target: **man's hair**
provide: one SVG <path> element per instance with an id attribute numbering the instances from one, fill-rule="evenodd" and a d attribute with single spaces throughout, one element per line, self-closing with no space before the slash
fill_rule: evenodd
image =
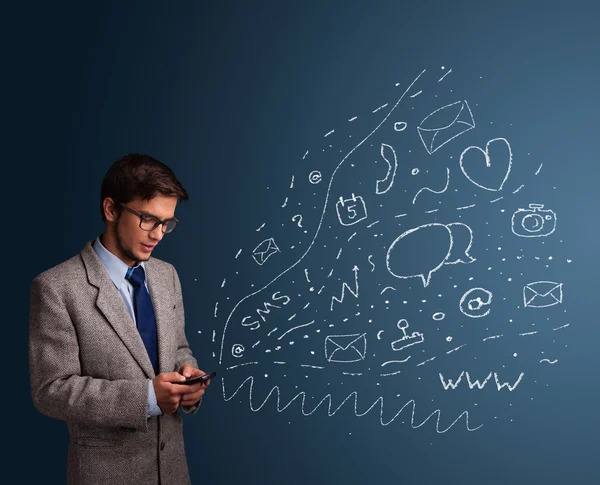
<path id="1" fill-rule="evenodd" d="M 169 167 L 151 156 L 144 154 L 128 154 L 113 163 L 104 177 L 101 187 L 100 209 L 102 219 L 106 221 L 103 205 L 105 198 L 110 197 L 115 201 L 117 211 L 121 214 L 122 208 L 119 203 L 127 203 L 139 196 L 143 200 L 150 200 L 157 195 L 174 196 L 181 200 L 188 200 L 188 194 Z"/>

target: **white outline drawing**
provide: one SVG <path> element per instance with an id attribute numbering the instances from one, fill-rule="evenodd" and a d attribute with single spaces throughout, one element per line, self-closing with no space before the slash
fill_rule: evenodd
<path id="1" fill-rule="evenodd" d="M 416 93 L 412 95 L 410 95 L 410 98 L 414 98 L 421 94 L 423 91 L 421 90 Z"/>
<path id="2" fill-rule="evenodd" d="M 416 76 L 396 102 L 390 109 L 385 117 L 376 125 L 374 129 L 349 151 L 336 166 L 331 176 L 327 190 L 320 219 L 312 240 L 298 260 L 267 283 L 262 287 L 250 293 L 238 301 L 231 310 L 225 322 L 222 335 L 219 356 L 219 365 L 223 360 L 223 353 L 228 326 L 234 313 L 241 304 L 248 299 L 264 290 L 270 286 L 285 274 L 299 264 L 310 251 L 314 245 L 322 227 L 328 205 L 331 188 L 337 172 L 348 158 L 361 146 L 371 138 L 388 119 L 412 87 L 426 71 L 425 68 Z"/>
<path id="3" fill-rule="evenodd" d="M 394 414 L 392 418 L 384 422 L 384 397 L 380 396 L 364 411 L 358 412 L 358 391 L 352 391 L 347 397 L 342 400 L 341 404 L 332 410 L 332 397 L 330 392 L 320 400 L 312 410 L 307 411 L 306 392 L 302 391 L 298 392 L 288 403 L 283 406 L 281 404 L 281 392 L 279 386 L 273 386 L 261 404 L 255 407 L 253 401 L 253 394 L 254 376 L 250 376 L 245 379 L 229 397 L 226 395 L 225 386 L 225 378 L 222 378 L 222 385 L 223 397 L 226 402 L 232 400 L 248 381 L 249 383 L 249 394 L 248 392 L 250 410 L 254 412 L 260 411 L 265 405 L 273 394 L 276 393 L 276 410 L 280 413 L 287 409 L 289 406 L 299 398 L 301 402 L 300 407 L 303 416 L 311 416 L 324 402 L 328 402 L 327 409 L 327 416 L 331 417 L 337 413 L 343 406 L 348 401 L 354 398 L 354 414 L 358 417 L 364 416 L 379 404 L 380 406 L 379 418 L 381 426 L 386 426 L 390 424 L 402 413 L 404 409 L 412 405 L 412 410 L 410 424 L 413 429 L 420 428 L 435 415 L 437 415 L 435 429 L 438 434 L 442 434 L 448 431 L 465 415 L 465 422 L 466 430 L 471 432 L 479 429 L 484 425 L 480 425 L 475 428 L 469 428 L 469 413 L 465 410 L 445 429 L 440 430 L 440 424 L 441 412 L 438 408 L 430 414 L 419 424 L 415 425 L 415 417 L 416 403 L 414 399 L 408 401 Z"/>
<path id="4" fill-rule="evenodd" d="M 259 232 L 266 224 L 267 223 L 263 223 L 260 227 L 256 229 L 256 232 Z"/>
<path id="5" fill-rule="evenodd" d="M 335 132 L 334 128 L 333 130 L 332 130 L 324 135 L 324 137 L 327 137 Z"/>
<path id="6" fill-rule="evenodd" d="M 451 69 L 443 75 L 437 82 L 439 83 L 440 82 L 448 75 L 452 72 L 452 69 Z"/>
<path id="7" fill-rule="evenodd" d="M 313 171 L 309 174 L 309 182 L 312 184 L 317 184 L 321 182 L 322 180 L 322 174 L 317 170 Z"/>
<path id="8" fill-rule="evenodd" d="M 468 344 L 463 344 L 459 346 L 446 352 L 447 355 L 456 351 L 466 346 Z"/>
<path id="9" fill-rule="evenodd" d="M 214 317 L 217 318 L 218 304 L 219 304 L 218 300 L 215 304 L 214 311 Z"/>
<path id="10" fill-rule="evenodd" d="M 375 113 L 380 110 L 388 106 L 389 103 L 385 103 L 385 104 L 380 106 L 371 112 L 374 113 Z"/>
<path id="11" fill-rule="evenodd" d="M 551 281 L 538 281 L 527 284 L 523 287 L 523 298 L 525 307 L 538 308 L 544 308 L 553 306 L 562 303 L 563 297 L 563 284 Z M 533 288 L 537 286 L 539 288 Z M 541 289 L 545 286 L 545 289 Z"/>
<path id="12" fill-rule="evenodd" d="M 440 321 L 444 319 L 445 317 L 445 313 L 443 312 L 437 312 L 432 315 L 432 319 L 436 321 Z"/>
<path id="13" fill-rule="evenodd" d="M 453 235 L 451 238 L 452 245 L 450 249 L 450 254 L 446 258 L 444 264 L 451 265 L 461 263 L 466 264 L 470 264 L 477 260 L 469 254 L 472 247 L 473 241 L 473 232 L 469 225 L 462 223 L 458 222 L 456 223 L 451 223 L 446 225 L 450 230 L 452 235 L 452 231 L 451 227 L 460 226 L 466 228 L 469 233 L 469 242 L 466 249 L 464 251 L 460 251 L 460 256 L 453 260 L 452 255 L 454 248 L 454 240 Z"/>
<path id="14" fill-rule="evenodd" d="M 513 155 L 510 143 L 504 138 L 500 137 L 489 140 L 486 144 L 485 150 L 484 150 L 477 146 L 470 146 L 463 150 L 460 156 L 459 163 L 461 171 L 468 180 L 475 185 L 485 190 L 496 192 L 501 191 L 511 172 Z M 491 162 L 489 152 L 489 148 L 490 144 L 497 141 L 501 141 L 505 142 L 508 148 L 509 158 L 507 170 L 505 175 L 499 187 L 497 188 L 493 188 L 485 186 L 477 182 L 467 174 L 467 172 L 463 164 L 463 156 L 469 151 L 474 149 L 480 151 L 484 156 L 486 169 L 491 167 Z"/>
<path id="15" fill-rule="evenodd" d="M 563 325 L 559 327 L 553 329 L 553 331 L 556 331 L 567 327 L 570 326 L 570 323 Z"/>
<path id="16" fill-rule="evenodd" d="M 339 222 L 344 226 L 351 226 L 367 218 L 368 215 L 366 205 L 363 198 L 352 193 L 352 197 L 348 199 L 344 199 L 342 195 L 336 203 L 336 210 Z M 342 217 L 342 213 L 339 208 L 346 208 L 347 218 L 350 222 L 343 222 Z M 350 202 L 360 203 L 362 207 L 359 211 L 355 210 L 356 204 L 345 206 Z M 352 213 L 352 215 L 348 214 Z"/>
<path id="17" fill-rule="evenodd" d="M 507 382 L 500 383 L 498 379 L 498 373 L 490 373 L 482 383 L 478 380 L 471 381 L 468 372 L 462 371 L 458 378 L 454 381 L 451 379 L 444 380 L 444 376 L 440 373 L 439 374 L 440 380 L 445 391 L 450 389 L 455 390 L 461 382 L 463 375 L 467 375 L 467 382 L 471 390 L 475 387 L 481 390 L 487 383 L 493 374 L 496 385 L 498 391 L 501 391 L 505 386 L 511 392 L 518 386 L 524 375 L 523 371 L 519 376 L 515 383 L 512 386 Z"/>
<path id="18" fill-rule="evenodd" d="M 289 197 L 286 197 L 283 204 L 282 203 L 281 207 L 284 208 L 287 206 L 288 198 Z"/>
<path id="19" fill-rule="evenodd" d="M 398 132 L 400 132 L 404 131 L 407 127 L 407 123 L 405 122 L 395 122 L 394 125 L 394 130 Z"/>
<path id="20" fill-rule="evenodd" d="M 370 228 L 380 222 L 379 220 L 376 221 L 368 225 L 367 228 Z"/>
<path id="21" fill-rule="evenodd" d="M 470 227 L 463 223 L 453 223 L 449 224 L 433 223 L 428 223 L 408 230 L 403 233 L 394 240 L 387 251 L 386 258 L 386 266 L 389 272 L 396 278 L 405 279 L 416 277 L 420 277 L 425 288 L 429 285 L 432 275 L 445 264 L 451 265 L 459 263 L 469 264 L 477 260 L 470 256 L 469 252 L 472 246 L 473 240 L 473 233 Z M 447 253 L 438 265 L 427 272 L 427 276 L 423 273 L 408 275 L 398 275 L 393 272 L 390 267 L 390 255 L 396 244 L 402 239 L 408 235 L 420 230 L 429 227 L 443 227 L 448 231 L 449 237 L 449 247 Z M 451 228 L 453 226 L 463 226 L 469 231 L 470 239 L 468 246 L 464 251 L 464 256 L 469 259 L 463 259 L 462 255 L 451 261 L 451 256 L 454 249 L 454 240 Z"/>
<path id="22" fill-rule="evenodd" d="M 297 214 L 292 217 L 292 222 L 296 222 L 297 226 L 300 228 L 302 228 L 302 220 L 303 218 L 301 214 Z M 295 220 L 298 219 L 298 221 Z"/>
<path id="23" fill-rule="evenodd" d="M 432 361 L 436 358 L 435 356 L 422 362 L 416 365 L 416 367 L 422 366 L 423 365 L 428 362 Z"/>
<path id="24" fill-rule="evenodd" d="M 387 172 L 384 179 L 378 180 L 375 186 L 375 193 L 378 195 L 384 194 L 391 189 L 396 177 L 396 173 L 398 170 L 398 159 L 396 156 L 396 152 L 392 146 L 385 143 L 381 143 L 381 158 L 384 159 L 388 166 Z M 385 183 L 389 182 L 385 190 L 381 190 L 380 185 Z M 389 160 L 394 159 L 394 164 Z M 386 156 L 386 152 L 392 152 Z"/>
<path id="25" fill-rule="evenodd" d="M 312 321 L 305 324 L 299 325 L 290 329 L 289 329 L 283 333 L 283 334 L 278 337 L 277 336 L 277 340 L 281 340 L 285 335 L 291 332 L 296 329 L 308 326 L 314 323 L 315 321 L 316 320 L 312 320 Z"/>
<path id="26" fill-rule="evenodd" d="M 309 269 L 305 268 L 304 273 L 305 273 L 305 277 L 308 283 L 312 283 L 311 282 L 308 275 L 308 270 Z"/>
<path id="27" fill-rule="evenodd" d="M 383 293 L 389 289 L 396 291 L 396 288 L 389 286 L 387 287 L 386 287 L 380 292 L 381 296 Z"/>
<path id="28" fill-rule="evenodd" d="M 334 301 L 336 301 L 341 304 L 344 300 L 345 294 L 345 290 L 347 289 L 349 293 L 353 295 L 357 299 L 359 295 L 358 273 L 359 269 L 356 264 L 353 268 L 354 273 L 355 287 L 355 291 L 345 282 L 343 283 L 342 288 L 341 295 L 339 299 L 337 297 L 333 296 L 331 300 L 331 305 L 330 310 L 333 311 L 333 307 Z"/>
<path id="29" fill-rule="evenodd" d="M 417 131 L 426 150 L 430 155 L 434 153 L 442 147 L 457 137 L 475 128 L 475 122 L 467 100 L 455 102 L 442 107 L 434 111 L 424 118 L 417 127 Z M 448 113 L 436 114 L 453 107 L 459 110 L 452 122 L 444 126 L 436 126 L 432 119 L 428 122 L 435 126 L 432 127 L 423 127 L 430 118 L 442 117 Z M 453 136 L 445 137 L 442 133 L 447 131 Z M 440 144 L 436 144 L 436 139 L 440 138 L 443 140 Z"/>
<path id="30" fill-rule="evenodd" d="M 241 250 L 240 248 L 236 255 L 234 259 L 237 259 L 242 252 L 242 248 Z"/>
<path id="31" fill-rule="evenodd" d="M 490 312 L 492 308 L 488 308 L 483 314 L 474 314 L 469 312 L 475 312 L 479 311 L 482 307 L 490 305 L 492 301 L 493 297 L 492 292 L 483 288 L 479 287 L 474 287 L 465 292 L 461 298 L 459 302 L 459 308 L 462 313 L 467 316 L 471 318 L 481 318 L 487 316 Z M 466 299 L 475 291 L 479 291 L 484 292 L 487 296 L 487 300 L 483 302 L 481 296 L 468 300 L 466 309 L 463 309 L 463 305 Z M 475 302 L 475 305 L 472 303 Z"/>
<path id="32" fill-rule="evenodd" d="M 256 263 L 261 266 L 274 254 L 281 251 L 276 244 L 273 237 L 266 239 L 256 246 L 252 253 L 252 256 Z"/>
<path id="33" fill-rule="evenodd" d="M 520 208 L 514 212 L 511 221 L 511 228 L 513 233 L 518 236 L 526 238 L 535 237 L 545 237 L 554 233 L 556 229 L 557 219 L 556 213 L 550 209 L 542 210 L 545 206 L 542 204 L 531 203 L 528 209 Z M 547 220 L 549 227 L 552 222 L 551 228 L 544 229 Z M 525 225 L 529 224 L 532 220 L 534 225 L 530 228 Z M 515 224 L 518 220 L 519 224 Z"/>
<path id="34" fill-rule="evenodd" d="M 500 338 L 504 335 L 503 334 L 499 334 L 497 335 L 489 336 L 485 338 L 482 339 L 482 341 L 487 341 L 489 339 L 493 339 Z"/>
<path id="35" fill-rule="evenodd" d="M 554 364 L 558 362 L 558 359 L 556 359 L 552 361 L 546 358 L 547 359 L 542 359 L 541 358 L 540 363 L 546 362 L 550 364 Z"/>
<path id="36" fill-rule="evenodd" d="M 383 367 L 389 364 L 398 363 L 404 363 L 410 360 L 411 356 L 410 354 L 407 358 L 400 360 L 393 360 L 385 362 L 381 364 L 381 367 Z"/>
<path id="37" fill-rule="evenodd" d="M 349 363 L 358 362 L 364 360 L 366 356 L 366 350 L 367 344 L 366 333 L 354 334 L 332 335 L 326 336 L 324 346 L 326 360 L 330 363 Z M 335 354 L 342 354 L 340 358 L 334 359 Z"/>
<path id="38" fill-rule="evenodd" d="M 373 263 L 371 259 L 373 255 L 369 255 L 368 257 L 368 261 L 372 266 L 371 272 L 373 272 L 374 271 L 376 267 L 374 263 Z"/>
<path id="39" fill-rule="evenodd" d="M 228 367 L 227 368 L 226 370 L 230 370 L 235 368 L 244 366 L 249 365 L 255 365 L 259 363 L 257 362 L 248 362 L 240 364 L 239 364 Z"/>
<path id="40" fill-rule="evenodd" d="M 290 189 L 294 187 L 294 175 L 292 175 L 290 186 Z"/>
<path id="41" fill-rule="evenodd" d="M 424 187 L 419 190 L 414 197 L 412 202 L 413 206 L 415 204 L 418 197 L 422 192 L 427 191 L 438 195 L 442 194 L 448 189 L 450 181 L 450 171 L 449 167 L 446 167 L 447 173 L 447 178 L 446 183 L 444 187 L 441 191 L 436 191 L 428 187 Z M 395 216 L 397 217 L 401 216 L 400 214 L 399 216 Z"/>
<path id="42" fill-rule="evenodd" d="M 239 344 L 234 344 L 232 347 L 231 354 L 232 352 L 233 357 L 240 358 L 242 357 L 245 350 L 244 346 L 243 345 L 238 343 Z"/>
<path id="43" fill-rule="evenodd" d="M 376 180 L 376 194 L 379 195 L 387 193 L 393 185 L 398 167 L 398 163 L 396 154 L 394 148 L 390 145 L 383 143 L 381 145 L 380 152 L 381 156 L 388 166 L 387 172 L 385 178 L 381 180 Z M 379 186 L 387 182 L 389 182 L 386 188 L 383 191 Z M 386 152 L 391 152 L 387 155 L 386 157 Z M 391 160 L 393 157 L 393 165 Z"/>
<path id="44" fill-rule="evenodd" d="M 542 168 L 543 164 L 543 162 L 542 162 L 535 173 L 536 177 L 538 175 Z"/>
<path id="45" fill-rule="evenodd" d="M 420 344 L 424 342 L 424 337 L 423 333 L 417 332 L 412 332 L 411 335 L 407 335 L 406 329 L 408 329 L 409 325 L 408 321 L 405 319 L 400 319 L 397 323 L 397 327 L 402 331 L 403 337 L 395 341 L 391 342 L 391 346 L 393 351 L 400 351 L 412 346 Z"/>

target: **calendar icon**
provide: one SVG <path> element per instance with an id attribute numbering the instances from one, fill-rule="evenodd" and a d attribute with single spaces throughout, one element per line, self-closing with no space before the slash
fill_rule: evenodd
<path id="1" fill-rule="evenodd" d="M 353 193 L 351 198 L 347 199 L 340 197 L 336 204 L 336 209 L 339 221 L 342 225 L 347 226 L 353 225 L 367 218 L 367 211 L 364 199 L 360 196 L 355 196 Z"/>

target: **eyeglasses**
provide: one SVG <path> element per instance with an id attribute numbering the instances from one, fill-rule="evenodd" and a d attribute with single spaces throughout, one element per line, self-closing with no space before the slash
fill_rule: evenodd
<path id="1" fill-rule="evenodd" d="M 177 225 L 179 221 L 175 218 L 163 221 L 153 216 L 148 216 L 140 213 L 123 203 L 119 204 L 128 211 L 136 215 L 140 218 L 140 223 L 139 227 L 145 231 L 152 231 L 162 224 L 162 229 L 163 233 L 168 233 L 172 232 Z"/>

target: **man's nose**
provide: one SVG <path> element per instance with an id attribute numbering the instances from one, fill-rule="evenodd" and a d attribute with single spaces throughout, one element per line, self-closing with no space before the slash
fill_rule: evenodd
<path id="1" fill-rule="evenodd" d="M 157 241 L 158 243 L 163 238 L 164 234 L 162 229 L 162 225 L 158 225 L 157 227 L 150 232 L 152 239 Z"/>

